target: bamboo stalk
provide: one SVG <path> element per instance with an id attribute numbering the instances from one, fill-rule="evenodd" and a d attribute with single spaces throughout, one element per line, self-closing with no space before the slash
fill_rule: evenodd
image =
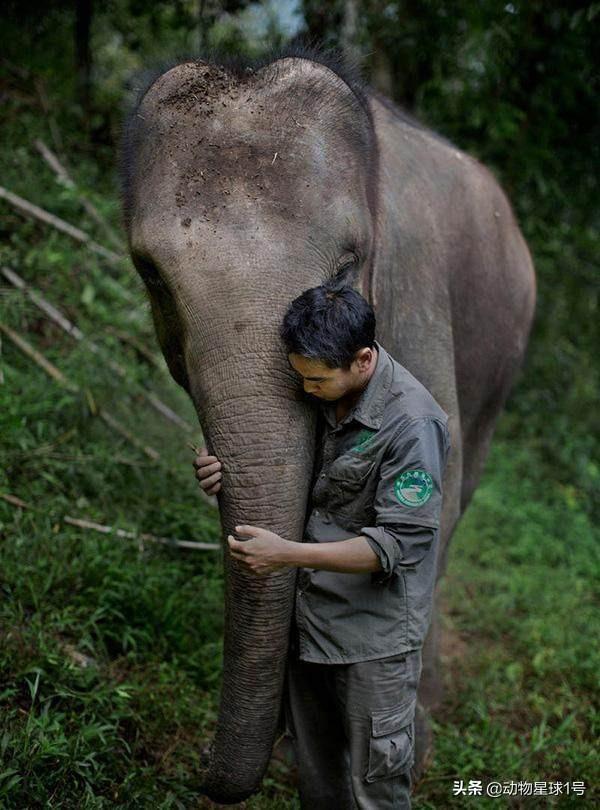
<path id="1" fill-rule="evenodd" d="M 16 496 L 5 493 L 0 493 L 0 498 L 14 506 L 25 509 L 25 508 L 29 509 L 33 508 L 31 505 Z"/>
<path id="2" fill-rule="evenodd" d="M 106 330 L 123 342 L 129 345 L 152 365 L 161 371 L 165 371 L 164 366 L 159 358 L 140 341 L 135 337 L 112 326 L 108 326 Z"/>
<path id="3" fill-rule="evenodd" d="M 123 250 L 123 243 L 105 219 L 91 201 L 80 192 L 75 183 L 65 168 L 60 162 L 58 158 L 41 139 L 37 139 L 33 142 L 36 148 L 57 176 L 57 180 L 63 185 L 77 192 L 80 201 L 84 209 L 89 215 L 104 231 L 106 235 L 114 246 L 119 250 Z"/>
<path id="4" fill-rule="evenodd" d="M 39 445 L 31 450 L 25 450 L 17 452 L 9 453 L 8 457 L 12 459 L 20 459 L 33 456 L 46 455 L 52 455 L 52 451 L 58 446 L 66 442 L 77 433 L 77 428 L 73 427 L 62 433 L 54 440 L 45 444 Z"/>
<path id="5" fill-rule="evenodd" d="M 46 83 L 42 77 L 38 76 L 34 78 L 34 84 L 39 101 L 47 119 L 54 144 L 59 153 L 64 153 L 64 146 L 60 132 L 56 123 L 46 90 Z"/>
<path id="6" fill-rule="evenodd" d="M 75 240 L 83 244 L 113 264 L 118 265 L 124 257 L 100 245 L 92 240 L 90 236 L 80 229 L 11 192 L 0 185 L 0 198 L 4 199 L 24 215 L 38 220 L 45 223 L 66 234 Z"/>
<path id="7" fill-rule="evenodd" d="M 83 389 L 68 379 L 65 375 L 30 344 L 4 323 L 0 322 L 0 328 L 13 342 L 19 348 L 57 382 L 74 393 L 81 393 Z M 160 460 L 160 454 L 153 448 L 146 445 L 136 437 L 114 417 L 102 408 L 97 408 L 96 413 L 113 431 L 119 434 L 153 460 Z"/>
<path id="8" fill-rule="evenodd" d="M 57 176 L 58 182 L 67 187 L 74 189 L 75 185 L 73 181 L 68 174 L 66 170 L 62 165 L 55 154 L 51 151 L 41 139 L 37 139 L 33 142 L 36 148 Z"/>
<path id="9" fill-rule="evenodd" d="M 0 271 L 11 284 L 18 289 L 26 293 L 36 306 L 44 312 L 58 325 L 68 334 L 78 340 L 83 340 L 84 334 L 55 307 L 44 298 L 41 294 L 37 292 L 28 284 L 13 270 L 7 267 L 3 266 Z"/>
<path id="10" fill-rule="evenodd" d="M 105 364 L 121 378 L 131 383 L 126 369 L 114 360 L 106 356 L 105 350 L 88 337 L 61 312 L 28 284 L 13 270 L 7 267 L 1 267 L 0 271 L 11 284 L 26 294 L 33 302 L 40 309 L 69 335 L 78 341 L 84 342 L 91 351 L 102 359 Z M 165 418 L 191 434 L 193 427 L 155 395 L 143 388 L 138 383 L 134 383 L 151 406 Z"/>
<path id="11" fill-rule="evenodd" d="M 61 521 L 72 526 L 105 534 L 112 534 L 120 538 L 133 539 L 181 548 L 187 548 L 195 550 L 217 550 L 221 548 L 220 544 L 208 543 L 168 538 L 147 533 L 141 533 L 120 529 L 85 519 L 74 518 L 65 514 Z M 32 509 L 36 512 L 36 507 L 11 494 L 0 492 L 0 498 L 16 507 L 24 509 Z"/>
<path id="12" fill-rule="evenodd" d="M 62 372 L 10 327 L 0 321 L 0 329 L 17 347 L 40 367 L 52 378 L 57 382 L 73 392 L 78 392 L 79 388 L 75 384 L 68 380 Z"/>
<path id="13" fill-rule="evenodd" d="M 150 458 L 154 460 L 160 459 L 160 455 L 158 451 L 142 442 L 126 428 L 114 417 L 104 409 L 98 408 L 98 416 L 110 427 L 139 449 Z"/>
<path id="14" fill-rule="evenodd" d="M 187 432 L 192 432 L 193 428 L 187 421 L 180 416 L 154 394 L 142 388 L 143 395 L 152 406 L 167 419 L 180 427 Z"/>
<path id="15" fill-rule="evenodd" d="M 129 539 L 134 539 L 182 548 L 187 548 L 197 550 L 218 550 L 222 547 L 218 544 L 206 543 L 161 537 L 146 533 L 138 533 L 112 527 L 112 526 L 100 524 L 86 519 L 79 519 L 68 516 L 64 516 L 62 520 L 65 523 L 80 528 L 94 531 L 105 534 L 113 534 L 119 537 Z"/>
<path id="16" fill-rule="evenodd" d="M 49 445 L 37 448 L 33 451 L 10 454 L 7 456 L 10 460 L 26 458 L 30 456 L 41 457 L 78 464 L 98 464 L 98 457 L 90 455 L 79 455 L 56 452 L 46 447 L 53 447 Z M 102 463 L 117 464 L 138 468 L 147 469 L 151 469 L 155 466 L 152 463 L 136 461 L 118 456 L 114 456 L 107 460 L 103 458 Z"/>
<path id="17" fill-rule="evenodd" d="M 116 298 L 121 299 L 136 308 L 127 313 L 129 318 L 132 318 L 136 310 L 140 308 L 141 304 L 136 295 L 131 292 L 120 283 L 109 275 L 107 273 L 98 275 L 96 280 L 100 287 L 106 288 L 108 292 Z"/>

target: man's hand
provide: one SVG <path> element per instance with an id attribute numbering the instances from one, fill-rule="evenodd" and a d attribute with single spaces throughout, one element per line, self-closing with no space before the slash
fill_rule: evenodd
<path id="1" fill-rule="evenodd" d="M 215 495 L 220 491 L 221 487 L 222 472 L 221 471 L 222 466 L 217 457 L 208 455 L 207 447 L 202 447 L 192 463 L 196 471 L 195 475 L 198 480 L 201 487 L 207 495 Z"/>
<path id="2" fill-rule="evenodd" d="M 235 531 L 242 536 L 247 536 L 252 539 L 244 541 L 238 541 L 228 534 L 228 540 L 231 556 L 243 563 L 251 572 L 257 575 L 263 575 L 294 565 L 291 556 L 292 549 L 296 544 L 283 538 L 276 534 L 260 527 L 243 525 L 235 527 Z"/>

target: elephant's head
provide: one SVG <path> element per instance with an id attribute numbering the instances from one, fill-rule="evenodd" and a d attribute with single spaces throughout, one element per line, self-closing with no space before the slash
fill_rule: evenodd
<path id="1" fill-rule="evenodd" d="M 248 70 L 239 65 L 217 66 L 201 61 L 183 62 L 157 77 L 142 97 L 127 124 L 123 149 L 125 220 L 132 259 L 148 290 L 157 335 L 172 375 L 193 399 L 208 449 L 223 462 L 223 480 L 219 503 L 224 538 L 240 523 L 262 526 L 294 541 L 302 538 L 313 463 L 315 410 L 305 396 L 299 379 L 290 366 L 278 331 L 289 303 L 304 291 L 337 276 L 365 292 L 374 250 L 374 208 L 377 161 L 373 127 L 365 98 L 327 65 L 290 55 Z M 219 720 L 203 789 L 220 802 L 239 802 L 258 788 L 270 756 L 277 726 L 294 591 L 293 570 L 260 578 L 246 573 L 226 554 L 224 670 Z"/>

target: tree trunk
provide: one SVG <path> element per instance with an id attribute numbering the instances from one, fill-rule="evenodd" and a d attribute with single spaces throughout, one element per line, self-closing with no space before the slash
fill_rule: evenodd
<path id="1" fill-rule="evenodd" d="M 93 0 L 76 0 L 75 41 L 76 72 L 77 82 L 77 98 L 83 109 L 86 123 L 89 123 L 91 104 L 91 76 L 92 58 L 90 44 L 90 35 L 93 10 Z"/>
<path id="2" fill-rule="evenodd" d="M 343 19 L 340 38 L 340 44 L 345 57 L 349 62 L 360 64 L 361 56 L 358 33 L 359 4 L 359 0 L 345 0 Z"/>
<path id="3" fill-rule="evenodd" d="M 76 0 L 75 9 L 75 66 L 77 73 L 77 99 L 83 108 L 85 115 L 86 123 L 90 113 L 91 95 L 92 53 L 90 46 L 90 33 L 92 22 L 93 0 Z"/>
<path id="4" fill-rule="evenodd" d="M 392 65 L 384 46 L 377 43 L 377 38 L 373 38 L 373 49 L 372 68 L 371 83 L 373 87 L 391 99 L 394 99 L 394 81 Z"/>

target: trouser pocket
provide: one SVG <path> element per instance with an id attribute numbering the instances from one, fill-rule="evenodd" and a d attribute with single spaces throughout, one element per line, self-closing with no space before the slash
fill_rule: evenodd
<path id="1" fill-rule="evenodd" d="M 394 776 L 404 771 L 413 764 L 414 756 L 414 719 L 416 703 L 416 695 L 410 699 L 394 707 L 378 710 L 371 712 L 371 734 L 369 744 L 368 768 L 365 777 L 366 782 L 372 782 Z"/>

